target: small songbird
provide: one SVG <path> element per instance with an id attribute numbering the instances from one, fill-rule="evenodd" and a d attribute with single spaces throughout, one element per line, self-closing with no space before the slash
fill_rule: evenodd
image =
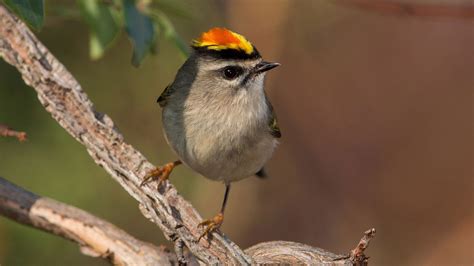
<path id="1" fill-rule="evenodd" d="M 264 79 L 266 72 L 281 64 L 263 61 L 257 49 L 243 36 L 224 28 L 212 28 L 192 42 L 192 52 L 190 56 L 179 70 L 173 82 L 162 93 L 157 101 L 162 108 L 162 120 L 166 140 L 180 159 L 157 168 L 148 173 L 142 184 L 154 180 L 158 180 L 158 186 L 167 179 L 174 167 L 182 163 L 207 178 L 223 182 L 226 187 L 221 211 L 213 218 L 200 223 L 205 229 L 198 241 L 204 236 L 219 228 L 224 218 L 224 211 L 232 182 L 254 175 L 262 177 L 265 175 L 263 168 L 271 156 L 281 135 L 273 108 L 264 91 Z"/>

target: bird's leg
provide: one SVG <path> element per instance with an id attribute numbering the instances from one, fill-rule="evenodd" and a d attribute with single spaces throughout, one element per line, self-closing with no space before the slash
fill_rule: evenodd
<path id="1" fill-rule="evenodd" d="M 168 163 L 163 166 L 160 167 L 156 167 L 156 168 L 147 173 L 144 179 L 139 186 L 143 186 L 145 184 L 146 184 L 155 180 L 159 180 L 158 181 L 157 187 L 159 188 L 162 182 L 168 179 L 170 174 L 174 168 L 182 163 L 180 160 L 179 160 L 172 162 Z"/>
<path id="2" fill-rule="evenodd" d="M 206 227 L 206 228 L 203 233 L 202 233 L 198 239 L 198 243 L 200 241 L 202 237 L 211 233 L 218 229 L 219 229 L 223 222 L 224 218 L 224 213 L 228 197 L 230 190 L 230 183 L 226 183 L 226 188 L 223 203 L 221 209 L 221 211 L 214 217 L 210 219 L 206 220 L 202 222 L 197 226 L 202 227 Z"/>

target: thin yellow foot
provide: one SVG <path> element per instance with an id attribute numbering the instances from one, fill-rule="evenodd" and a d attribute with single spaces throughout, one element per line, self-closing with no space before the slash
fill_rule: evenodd
<path id="1" fill-rule="evenodd" d="M 140 185 L 141 186 L 153 181 L 158 180 L 157 188 L 159 188 L 162 183 L 169 178 L 170 173 L 171 173 L 174 168 L 182 163 L 179 160 L 174 162 L 168 163 L 161 167 L 157 167 L 146 174 L 146 175 Z"/>
<path id="2" fill-rule="evenodd" d="M 221 224 L 222 225 L 224 218 L 224 216 L 222 212 L 221 212 L 211 219 L 206 220 L 202 222 L 197 226 L 200 227 L 206 227 L 205 231 L 202 233 L 198 239 L 198 243 L 205 235 L 208 235 L 213 232 L 220 228 Z"/>

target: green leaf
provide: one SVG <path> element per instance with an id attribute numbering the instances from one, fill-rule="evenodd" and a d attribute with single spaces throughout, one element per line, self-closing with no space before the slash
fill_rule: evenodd
<path id="1" fill-rule="evenodd" d="M 132 64 L 138 67 L 148 53 L 151 52 L 152 47 L 155 40 L 155 32 L 153 22 L 150 17 L 138 10 L 134 0 L 123 0 L 124 11 L 126 30 L 133 44 L 133 51 Z"/>
<path id="2" fill-rule="evenodd" d="M 110 7 L 106 5 L 101 1 L 97 0 L 79 0 L 82 15 L 84 19 L 89 26 L 91 31 L 90 38 L 90 57 L 93 59 L 98 59 L 103 56 L 105 51 L 116 38 L 119 32 L 119 26 L 117 20 L 114 16 Z"/>
<path id="3" fill-rule="evenodd" d="M 39 30 L 43 26 L 44 20 L 44 0 L 4 0 L 5 4 L 17 15 L 24 21 L 29 25 L 36 30 Z"/>

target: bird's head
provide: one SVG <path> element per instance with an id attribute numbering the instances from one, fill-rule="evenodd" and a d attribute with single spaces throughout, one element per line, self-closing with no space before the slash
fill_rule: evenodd
<path id="1" fill-rule="evenodd" d="M 228 90 L 233 91 L 259 89 L 263 89 L 263 83 L 264 75 L 267 71 L 280 65 L 281 64 L 263 61 L 261 55 L 252 43 L 247 40 L 244 36 L 224 28 L 212 28 L 193 41 L 191 45 L 194 51 L 192 57 L 197 61 L 198 75 L 195 80 L 209 87 L 214 88 L 218 87 L 221 90 Z"/>

